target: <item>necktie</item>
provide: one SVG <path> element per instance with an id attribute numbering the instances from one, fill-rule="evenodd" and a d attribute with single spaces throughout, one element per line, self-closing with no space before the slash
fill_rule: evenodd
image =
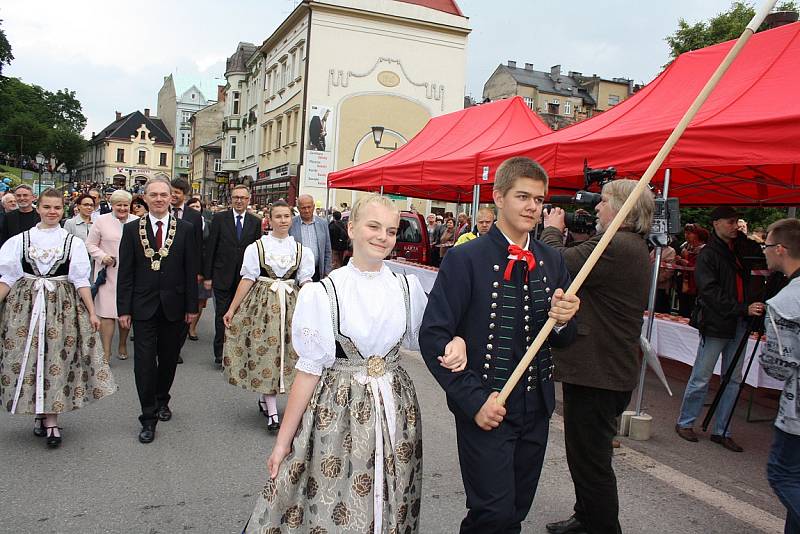
<path id="1" fill-rule="evenodd" d="M 242 233 L 243 229 L 242 224 L 242 216 L 237 214 L 236 219 L 236 228 L 237 240 L 241 240 Z"/>
<path id="2" fill-rule="evenodd" d="M 157 251 L 162 248 L 163 238 L 163 234 L 162 230 L 163 222 L 161 221 L 157 221 L 157 230 L 155 235 L 156 243 L 156 251 Z"/>
<path id="3" fill-rule="evenodd" d="M 181 208 L 177 207 L 174 207 L 173 210 L 173 215 L 178 219 L 182 218 L 181 217 Z"/>
<path id="4" fill-rule="evenodd" d="M 508 248 L 509 255 L 517 256 L 511 259 L 510 258 L 504 273 L 504 281 L 511 281 L 511 273 L 515 262 L 519 260 L 524 260 L 527 265 L 527 275 L 529 276 L 530 272 L 535 268 L 535 258 L 532 253 L 528 250 L 523 249 L 515 244 L 511 244 Z"/>

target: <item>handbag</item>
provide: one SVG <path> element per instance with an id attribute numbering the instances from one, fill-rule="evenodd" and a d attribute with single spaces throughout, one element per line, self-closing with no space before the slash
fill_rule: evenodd
<path id="1" fill-rule="evenodd" d="M 93 299 L 95 298 L 99 290 L 99 287 L 105 283 L 107 279 L 106 267 L 104 266 L 97 274 L 96 278 L 94 282 L 91 286 L 91 294 Z"/>

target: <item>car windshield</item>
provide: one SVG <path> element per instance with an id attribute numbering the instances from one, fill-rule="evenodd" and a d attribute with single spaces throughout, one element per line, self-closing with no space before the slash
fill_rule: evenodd
<path id="1" fill-rule="evenodd" d="M 419 243 L 422 241 L 422 236 L 421 229 L 418 218 L 409 216 L 410 217 L 401 216 L 398 232 L 397 240 L 402 242 Z"/>

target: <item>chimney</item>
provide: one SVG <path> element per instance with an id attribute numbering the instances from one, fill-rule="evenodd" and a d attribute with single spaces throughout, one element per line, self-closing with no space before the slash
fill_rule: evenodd
<path id="1" fill-rule="evenodd" d="M 509 68 L 516 68 L 516 61 L 508 60 L 507 64 Z"/>
<path id="2" fill-rule="evenodd" d="M 576 79 L 576 81 L 579 81 L 579 78 L 583 77 L 581 72 L 573 71 L 569 71 L 569 77 Z"/>
<path id="3" fill-rule="evenodd" d="M 525 63 L 525 70 L 529 71 L 533 71 L 533 64 L 531 63 Z"/>
<path id="4" fill-rule="evenodd" d="M 150 116 L 150 109 L 148 108 L 144 108 L 144 116 L 149 118 Z"/>
<path id="5" fill-rule="evenodd" d="M 120 120 L 121 118 L 121 113 L 119 111 L 115 111 L 116 119 L 114 120 Z"/>
<path id="6" fill-rule="evenodd" d="M 95 137 L 96 133 L 95 131 L 92 131 L 91 138 L 89 139 L 93 139 Z"/>
<path id="7" fill-rule="evenodd" d="M 551 77 L 558 77 L 560 74 L 561 70 L 561 65 L 559 64 L 560 65 L 555 65 L 551 67 L 550 71 Z"/>

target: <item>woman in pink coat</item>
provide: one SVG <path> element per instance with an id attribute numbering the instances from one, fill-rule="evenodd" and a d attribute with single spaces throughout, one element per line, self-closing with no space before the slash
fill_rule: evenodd
<path id="1" fill-rule="evenodd" d="M 111 346 L 117 315 L 116 298 L 117 270 L 117 260 L 123 224 L 138 218 L 130 214 L 131 194 L 123 190 L 117 190 L 110 197 L 112 212 L 98 216 L 93 225 L 86 240 L 86 248 L 95 262 L 95 275 L 105 266 L 106 272 L 106 282 L 99 286 L 95 301 L 96 314 L 101 320 L 100 331 L 105 363 L 109 363 L 111 355 Z M 123 360 L 128 357 L 126 344 L 129 330 L 120 327 L 118 354 L 119 359 Z"/>

